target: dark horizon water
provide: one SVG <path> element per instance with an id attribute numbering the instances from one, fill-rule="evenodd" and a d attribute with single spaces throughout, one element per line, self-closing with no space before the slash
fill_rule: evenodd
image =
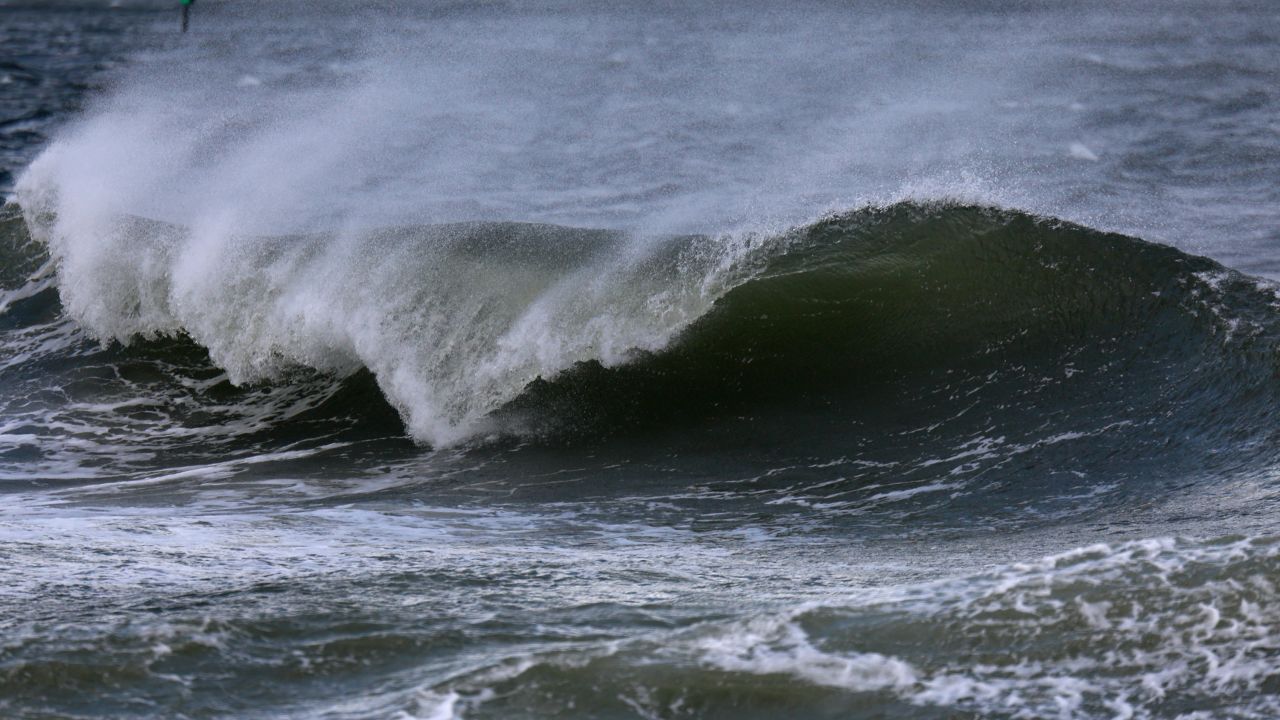
<path id="1" fill-rule="evenodd" d="M 196 2 L 190 34 L 179 35 L 176 2 L 0 2 L 0 422 L 0 718 L 1265 718 L 1280 715 L 1280 295 L 1280 12 L 1271 3 L 894 3 L 598 4 L 575 2 Z"/>

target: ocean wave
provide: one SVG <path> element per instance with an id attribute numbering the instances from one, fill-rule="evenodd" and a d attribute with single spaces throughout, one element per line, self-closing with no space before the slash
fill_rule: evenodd
<path id="1" fill-rule="evenodd" d="M 7 220 L 8 253 L 27 253 L 14 267 L 40 268 L 48 252 L 64 312 L 96 339 L 124 343 L 195 342 L 234 384 L 286 383 L 301 368 L 339 378 L 371 377 L 417 441 L 437 447 L 496 436 L 605 436 L 635 428 L 749 413 L 846 418 L 853 407 L 884 406 L 886 393 L 902 393 L 904 408 L 1000 385 L 992 406 L 1013 405 L 1019 396 L 1038 396 L 1033 410 L 1049 413 L 1072 404 L 1096 404 L 1095 390 L 1188 418 L 1243 397 L 1271 397 L 1277 325 L 1275 290 L 1213 262 L 1168 247 L 1013 210 L 945 202 L 908 202 L 856 209 L 781 233 L 639 239 L 615 232 L 518 223 L 470 223 L 272 237 L 244 236 L 126 216 L 103 221 L 58 214 L 51 198 L 27 188 L 26 218 L 39 245 L 33 245 Z M 48 275 L 37 272 L 27 284 L 5 278 L 8 297 L 17 298 Z M 1238 425 L 1222 423 L 1195 431 L 1231 435 Z M 1255 399 L 1237 404 L 1237 412 L 1266 412 Z M 1124 421 L 1112 408 L 1098 420 Z"/>

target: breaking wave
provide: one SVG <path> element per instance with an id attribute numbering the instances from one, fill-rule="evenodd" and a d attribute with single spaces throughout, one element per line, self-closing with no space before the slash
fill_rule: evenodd
<path id="1" fill-rule="evenodd" d="M 1242 428 L 1271 428 L 1277 326 L 1274 290 L 1211 261 L 1159 245 L 1011 210 L 944 202 L 911 202 L 860 208 L 781 233 L 637 238 L 616 232 L 519 223 L 468 223 L 267 237 L 197 230 L 136 217 L 86 218 L 57 213 L 56 197 L 28 183 L 22 197 L 33 244 L 12 212 L 6 221 L 8 318 L 48 316 L 51 302 L 97 340 L 176 353 L 221 370 L 232 384 L 256 387 L 320 381 L 326 400 L 342 387 L 362 405 L 371 402 L 362 384 L 372 379 L 416 440 L 436 447 L 497 436 L 608 436 L 631 428 L 754 414 L 792 423 L 798 414 L 838 424 L 869 407 L 924 408 L 957 405 L 956 396 L 990 391 L 992 413 L 1034 396 L 1026 417 L 1095 411 L 1095 427 L 1160 414 L 1206 442 L 1238 436 Z M 1205 423 L 1203 414 L 1230 406 L 1238 421 Z"/>

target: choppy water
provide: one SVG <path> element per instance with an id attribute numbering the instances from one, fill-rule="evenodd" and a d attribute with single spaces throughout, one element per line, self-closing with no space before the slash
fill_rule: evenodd
<path id="1" fill-rule="evenodd" d="M 992 3 L 648 5 L 565 3 L 197 2 L 185 37 L 169 2 L 0 2 L 0 266 L 0 716 L 18 718 L 953 717 L 1262 718 L 1280 715 L 1280 294 L 1280 12 L 1271 3 Z"/>

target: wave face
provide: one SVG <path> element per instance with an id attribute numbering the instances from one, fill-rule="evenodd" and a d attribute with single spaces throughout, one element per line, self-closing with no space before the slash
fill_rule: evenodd
<path id="1" fill-rule="evenodd" d="M 559 382 L 533 389 L 529 395 L 550 402 L 582 394 L 582 382 L 604 382 L 590 404 L 608 403 L 607 395 L 626 396 L 631 412 L 663 414 L 663 408 L 729 403 L 747 411 L 764 403 L 810 402 L 839 410 L 875 402 L 878 389 L 898 382 L 905 394 L 898 403 L 968 385 L 967 394 L 998 384 L 1010 403 L 1020 396 L 1040 396 L 1039 412 L 1085 405 L 1073 392 L 1108 385 L 1129 403 L 1160 402 L 1197 412 L 1208 398 L 1224 401 L 1269 394 L 1270 353 L 1275 341 L 1274 291 L 1211 261 L 1140 240 L 1012 211 L 947 203 L 905 203 L 839 214 L 759 244 L 739 261 L 737 272 L 703 314 L 676 333 L 670 347 L 604 373 L 595 367 L 577 367 Z M 1240 412 L 1255 403 L 1234 404 Z"/>

